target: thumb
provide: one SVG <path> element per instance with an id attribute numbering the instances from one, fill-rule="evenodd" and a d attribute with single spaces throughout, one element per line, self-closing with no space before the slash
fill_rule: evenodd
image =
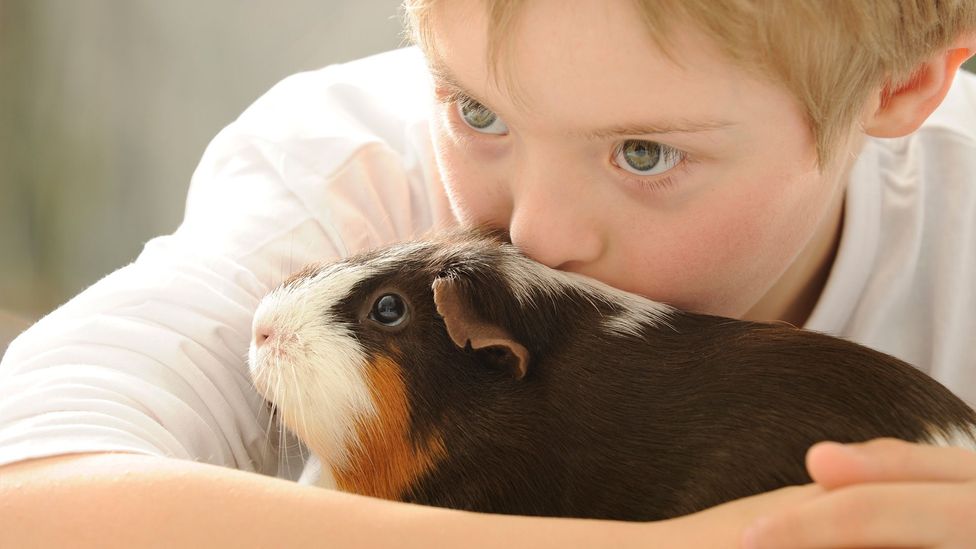
<path id="1" fill-rule="evenodd" d="M 960 448 L 932 446 L 885 438 L 857 444 L 841 444 L 833 442 L 822 442 L 814 445 L 807 451 L 806 464 L 808 471 L 815 482 L 828 489 L 865 482 L 930 481 L 961 481 L 976 480 L 976 453 Z"/>

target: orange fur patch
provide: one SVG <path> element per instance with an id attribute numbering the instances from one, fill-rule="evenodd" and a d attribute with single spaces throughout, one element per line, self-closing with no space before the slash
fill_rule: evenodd
<path id="1" fill-rule="evenodd" d="M 376 416 L 361 421 L 357 429 L 359 446 L 351 449 L 349 465 L 342 470 L 333 470 L 338 488 L 344 491 L 392 500 L 396 500 L 425 472 L 446 456 L 443 440 L 435 434 L 427 439 L 421 447 L 415 447 L 408 437 L 410 416 L 405 386 L 396 361 L 387 357 L 379 357 L 366 365 L 366 374 L 371 394 L 378 411 Z"/>

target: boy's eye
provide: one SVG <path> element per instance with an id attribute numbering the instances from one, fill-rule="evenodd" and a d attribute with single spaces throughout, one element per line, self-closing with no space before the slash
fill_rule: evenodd
<path id="1" fill-rule="evenodd" d="M 619 167 L 631 173 L 638 175 L 656 175 L 670 170 L 682 160 L 683 155 L 680 151 L 658 143 L 642 140 L 627 140 L 619 146 L 615 152 L 613 162 Z"/>
<path id="2" fill-rule="evenodd" d="M 455 104 L 460 118 L 471 128 L 481 133 L 500 135 L 504 135 L 508 133 L 508 128 L 496 114 L 478 102 L 468 98 L 458 100 Z"/>

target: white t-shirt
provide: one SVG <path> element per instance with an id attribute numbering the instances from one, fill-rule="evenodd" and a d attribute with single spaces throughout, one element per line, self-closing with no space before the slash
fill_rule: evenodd
<path id="1" fill-rule="evenodd" d="M 135 262 L 109 275 L 43 319 L 12 343 L 0 366 L 0 464 L 65 453 L 123 451 L 190 459 L 297 479 L 303 464 L 301 456 L 278 460 L 278 435 L 249 380 L 246 363 L 253 311 L 265 293 L 306 262 L 337 257 L 455 223 L 435 169 L 427 122 L 431 102 L 427 72 L 419 51 L 409 48 L 286 78 L 213 139 L 192 179 L 184 222 L 174 234 L 151 240 Z M 913 137 L 870 142 L 855 167 L 848 193 L 841 247 L 826 288 L 807 327 L 847 337 L 898 356 L 920 367 L 976 405 L 976 115 L 976 77 L 959 75 L 943 107 Z"/>
<path id="2" fill-rule="evenodd" d="M 853 167 L 846 196 L 844 224 L 840 248 L 825 288 L 805 328 L 836 334 L 888 353 L 916 365 L 976 408 L 976 75 L 960 71 L 943 103 L 914 134 L 898 139 L 870 139 Z"/>

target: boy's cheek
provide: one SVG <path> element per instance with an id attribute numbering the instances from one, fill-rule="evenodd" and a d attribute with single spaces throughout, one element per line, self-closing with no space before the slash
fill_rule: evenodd
<path id="1" fill-rule="evenodd" d="M 508 182 L 501 171 L 499 163 L 483 160 L 462 145 L 458 144 L 455 139 L 442 124 L 432 124 L 432 136 L 435 147 L 435 157 L 442 182 L 447 192 L 452 209 L 460 222 L 471 225 L 486 225 L 494 227 L 507 227 L 511 210 L 511 199 L 508 187 Z"/>
<path id="2" fill-rule="evenodd" d="M 748 223 L 713 224 L 702 226 L 666 244 L 659 242 L 653 250 L 644 250 L 642 265 L 620 271 L 627 273 L 642 273 L 630 280 L 627 289 L 687 309 L 701 312 L 734 316 L 743 312 L 763 293 L 769 274 L 769 250 L 763 248 L 755 226 Z"/>
<path id="3" fill-rule="evenodd" d="M 615 285 L 687 309 L 727 316 L 738 316 L 745 313 L 773 284 L 802 246 L 803 238 L 796 223 L 790 221 L 791 213 L 778 202 L 775 189 L 757 189 L 753 192 L 733 193 L 715 193 L 714 197 L 703 198 L 695 208 L 682 211 L 639 228 L 620 226 L 618 237 L 621 264 L 631 258 L 629 264 L 612 270 L 619 273 L 641 273 L 640 275 L 617 280 Z M 626 238 L 628 230 L 657 236 L 645 240 Z"/>
<path id="4" fill-rule="evenodd" d="M 488 169 L 478 170 L 466 163 L 448 155 L 438 159 L 441 176 L 451 207 L 459 221 L 468 225 L 485 225 L 495 227 L 507 227 L 510 216 L 510 198 L 507 193 L 506 181 L 493 177 Z"/>
<path id="5" fill-rule="evenodd" d="M 455 214 L 462 223 L 469 225 L 487 226 L 507 229 L 510 217 L 510 208 L 503 192 L 503 183 L 492 184 L 479 180 L 475 177 L 465 177 L 455 172 L 450 181 L 445 181 L 448 197 Z"/>

